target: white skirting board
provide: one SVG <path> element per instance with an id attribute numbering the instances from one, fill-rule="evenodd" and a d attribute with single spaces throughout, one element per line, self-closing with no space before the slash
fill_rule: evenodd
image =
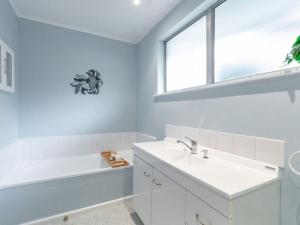
<path id="1" fill-rule="evenodd" d="M 132 199 L 132 195 L 130 195 L 130 196 L 106 202 L 91 206 L 75 210 L 59 214 L 45 218 L 29 222 L 21 224 L 22 225 L 42 225 L 46 224 L 50 222 L 58 222 L 63 221 L 64 217 L 66 216 L 70 217 L 74 216 L 91 211 L 105 206 L 108 205 L 120 202 L 128 201 Z"/>

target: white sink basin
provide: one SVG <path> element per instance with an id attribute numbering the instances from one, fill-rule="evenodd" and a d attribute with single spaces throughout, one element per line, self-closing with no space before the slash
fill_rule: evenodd
<path id="1" fill-rule="evenodd" d="M 274 167 L 274 171 L 266 168 L 266 164 L 256 161 L 236 156 L 231 154 L 225 153 L 211 149 L 209 149 L 209 159 L 203 159 L 203 153 L 199 151 L 199 153 L 194 155 L 187 151 L 183 151 L 183 147 L 168 137 L 165 141 L 135 144 L 135 150 L 148 154 L 160 160 L 177 169 L 201 183 L 230 198 L 234 197 L 248 191 L 278 180 L 278 168 Z"/>
<path id="2" fill-rule="evenodd" d="M 179 154 L 177 156 L 171 159 L 172 161 L 173 159 L 174 163 L 179 165 L 186 166 L 200 167 L 206 165 L 210 159 L 205 159 L 201 157 L 197 156 L 193 154 L 189 154 L 188 152 L 183 152 L 185 153 Z"/>

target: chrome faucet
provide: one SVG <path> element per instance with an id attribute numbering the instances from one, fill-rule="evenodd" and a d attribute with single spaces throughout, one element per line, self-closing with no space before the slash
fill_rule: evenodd
<path id="1" fill-rule="evenodd" d="M 183 141 L 177 140 L 177 143 L 181 143 L 185 145 L 188 149 L 190 149 L 192 154 L 197 154 L 197 141 L 192 139 L 188 137 L 185 137 L 185 139 L 189 140 L 191 142 L 191 146 L 190 146 Z"/>

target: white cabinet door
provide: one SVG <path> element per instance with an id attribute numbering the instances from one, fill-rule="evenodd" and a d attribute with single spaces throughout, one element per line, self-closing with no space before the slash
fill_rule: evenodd
<path id="1" fill-rule="evenodd" d="M 190 225 L 230 225 L 230 220 L 229 220 L 221 214 L 209 206 L 201 200 L 192 194 L 188 192 L 187 193 L 187 209 L 186 216 L 187 224 Z"/>
<path id="2" fill-rule="evenodd" d="M 135 156 L 134 158 L 133 177 L 133 202 L 135 210 L 138 215 L 145 225 L 151 225 L 151 197 L 152 175 L 152 167 L 142 160 Z"/>
<path id="3" fill-rule="evenodd" d="M 152 225 L 185 225 L 185 190 L 170 179 L 153 168 L 153 174 L 152 197 Z"/>

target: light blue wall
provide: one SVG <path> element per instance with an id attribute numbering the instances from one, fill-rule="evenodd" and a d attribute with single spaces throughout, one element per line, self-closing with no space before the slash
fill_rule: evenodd
<path id="1" fill-rule="evenodd" d="M 20 67 L 21 73 L 19 99 L 19 137 L 79 134 L 107 132 L 136 131 L 136 102 L 137 68 L 137 46 L 130 44 L 53 26 L 28 20 L 20 19 Z M 99 95 L 74 95 L 74 90 L 70 85 L 75 74 L 84 74 L 90 67 L 101 71 L 104 84 Z"/>
<path id="2" fill-rule="evenodd" d="M 0 149 L 13 142 L 14 142 L 17 137 L 17 130 L 18 126 L 17 119 L 17 94 L 11 94 L 4 92 L 0 90 Z M 16 78 L 18 75 L 18 67 L 17 69 L 18 61 L 18 19 L 10 4 L 8 0 L 0 0 L 0 38 L 4 41 L 15 51 L 16 55 L 15 64 L 16 62 Z"/>
<path id="3" fill-rule="evenodd" d="M 300 125 L 299 121 L 300 117 L 300 75 L 291 79 L 282 79 L 249 84 L 244 84 L 210 90 L 199 93 L 191 100 L 159 102 L 154 102 L 153 95 L 156 94 L 157 84 L 157 48 L 159 39 L 163 35 L 200 4 L 203 0 L 188 0 L 182 2 L 159 24 L 139 43 L 138 48 L 139 65 L 138 98 L 138 130 L 152 135 L 162 137 L 164 133 L 164 125 L 167 123 L 222 131 L 257 136 L 282 139 L 287 141 L 287 148 L 286 159 L 294 152 L 300 149 Z M 282 225 L 300 225 L 300 178 L 292 174 L 287 167 L 283 172 L 282 185 Z"/>

